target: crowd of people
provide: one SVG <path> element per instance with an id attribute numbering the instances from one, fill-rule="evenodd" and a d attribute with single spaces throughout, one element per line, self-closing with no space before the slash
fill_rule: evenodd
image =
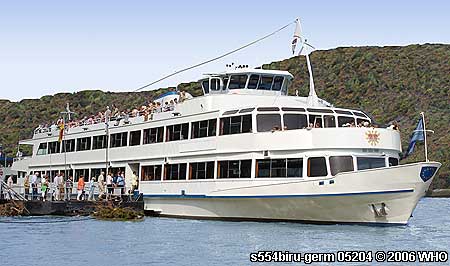
<path id="1" fill-rule="evenodd" d="M 84 176 L 81 174 L 75 182 L 72 175 L 66 178 L 63 172 L 57 174 L 51 181 L 48 175 L 41 177 L 39 171 L 25 177 L 24 182 L 24 196 L 26 199 L 37 200 L 68 201 L 74 199 L 73 194 L 73 189 L 76 188 L 76 200 L 80 201 L 85 200 L 91 201 L 100 200 L 110 200 L 116 198 L 133 194 L 138 188 L 139 181 L 135 171 L 133 172 L 129 186 L 126 184 L 124 172 L 119 171 L 114 173 L 110 172 L 106 175 L 102 171 L 98 177 L 93 176 L 89 180 L 85 180 Z M 12 189 L 12 181 L 8 180 L 8 186 Z M 126 191 L 127 186 L 130 190 Z"/>
<path id="2" fill-rule="evenodd" d="M 143 116 L 145 121 L 151 120 L 154 113 L 173 111 L 176 105 L 192 97 L 188 92 L 181 91 L 178 98 L 167 101 L 163 104 L 159 101 L 149 100 L 141 106 L 132 109 L 128 109 L 120 111 L 117 105 L 107 106 L 105 112 L 100 112 L 95 115 L 85 116 L 80 119 L 72 119 L 66 122 L 65 128 L 71 128 L 81 126 L 91 125 L 100 123 L 104 123 L 108 121 L 115 121 L 117 126 L 122 120 L 125 124 L 129 123 L 130 118 Z M 63 122 L 62 117 L 56 121 L 39 125 L 34 132 L 37 133 L 42 133 L 56 131 Z"/>

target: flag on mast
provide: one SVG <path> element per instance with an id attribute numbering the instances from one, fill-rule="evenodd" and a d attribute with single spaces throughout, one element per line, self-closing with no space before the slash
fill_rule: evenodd
<path id="1" fill-rule="evenodd" d="M 63 138 L 65 125 L 64 126 L 64 122 L 61 122 L 59 125 L 59 137 L 58 142 L 60 142 L 61 143 Z"/>
<path id="2" fill-rule="evenodd" d="M 301 40 L 301 31 L 300 20 L 298 19 L 296 19 L 296 25 L 293 37 L 292 46 L 292 53 L 295 54 L 295 52 L 296 46 L 299 40 Z"/>
<path id="3" fill-rule="evenodd" d="M 411 137 L 411 138 L 406 154 L 404 158 L 405 158 L 411 154 L 413 153 L 415 146 L 416 142 L 419 141 L 424 141 L 425 139 L 424 130 L 423 117 L 421 117 Z"/>

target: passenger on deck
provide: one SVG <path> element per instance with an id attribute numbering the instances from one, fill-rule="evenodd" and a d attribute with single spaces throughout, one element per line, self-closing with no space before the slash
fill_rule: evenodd
<path id="1" fill-rule="evenodd" d="M 98 200 L 101 200 L 103 197 L 105 193 L 105 183 L 104 172 L 100 172 L 102 173 L 98 176 L 98 185 L 99 191 Z"/>
<path id="2" fill-rule="evenodd" d="M 25 196 L 24 194 L 25 199 L 28 199 L 28 197 L 30 190 L 30 186 L 29 175 L 26 175 L 24 181 L 24 190 Z"/>
<path id="3" fill-rule="evenodd" d="M 65 199 L 66 201 L 70 201 L 72 192 L 73 182 L 72 176 L 69 176 L 65 183 Z"/>
<path id="4" fill-rule="evenodd" d="M 130 194 L 133 194 L 135 190 L 139 189 L 138 188 L 138 176 L 136 175 L 136 171 L 133 171 L 132 180 L 132 184 Z"/>
<path id="5" fill-rule="evenodd" d="M 119 187 L 121 191 L 121 195 L 125 194 L 125 190 L 124 192 L 125 186 L 125 179 L 123 175 L 123 172 L 119 174 L 117 178 L 117 184 L 116 182 L 118 189 Z"/>
<path id="6" fill-rule="evenodd" d="M 112 192 L 113 194 L 113 179 L 112 174 L 113 173 L 109 172 L 106 178 L 107 195 L 107 199 L 110 199 L 111 197 Z"/>
<path id="7" fill-rule="evenodd" d="M 93 201 L 94 199 L 95 183 L 95 177 L 91 177 L 90 181 L 89 182 L 89 194 L 88 199 L 89 201 Z"/>
<path id="8" fill-rule="evenodd" d="M 84 176 L 82 175 L 81 175 L 78 180 L 77 187 L 77 200 L 79 200 L 79 201 L 83 199 L 84 195 L 85 184 L 84 180 Z"/>
<path id="9" fill-rule="evenodd" d="M 32 174 L 31 178 L 32 194 L 32 200 L 35 200 L 38 195 L 38 188 L 37 190 L 38 181 L 37 183 L 39 173 L 38 172 L 34 172 L 36 173 Z"/>
<path id="10" fill-rule="evenodd" d="M 41 181 L 41 192 L 42 200 L 45 201 L 46 201 L 47 196 L 47 192 L 49 188 L 49 180 L 48 176 L 45 176 Z"/>

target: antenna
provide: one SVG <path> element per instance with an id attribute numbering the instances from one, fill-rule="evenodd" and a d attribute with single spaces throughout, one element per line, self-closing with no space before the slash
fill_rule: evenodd
<path id="1" fill-rule="evenodd" d="M 310 52 L 306 51 L 305 55 L 307 63 L 307 66 L 309 74 L 309 88 L 310 86 L 309 94 L 307 100 L 309 105 L 313 106 L 317 106 L 319 102 L 315 89 L 313 77 L 313 73 L 311 64 L 309 56 Z M 299 39 L 301 44 L 300 49 L 298 55 L 302 55 L 301 54 L 305 47 L 308 47 L 315 51 L 315 49 L 313 46 L 308 43 L 306 38 L 302 37 L 301 30 L 300 19 L 296 19 L 295 24 L 296 22 L 296 26 L 294 34 L 294 39 L 292 42 L 292 50 L 294 54 L 295 52 L 296 45 Z"/>

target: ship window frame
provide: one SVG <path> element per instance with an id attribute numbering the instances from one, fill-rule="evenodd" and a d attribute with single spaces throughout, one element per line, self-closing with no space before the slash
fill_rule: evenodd
<path id="1" fill-rule="evenodd" d="M 60 145 L 61 146 L 59 141 L 51 141 L 53 142 L 48 142 L 47 147 L 47 154 L 55 154 L 60 153 L 60 147 L 61 149 Z"/>
<path id="2" fill-rule="evenodd" d="M 308 127 L 308 117 L 306 114 L 302 113 L 284 113 L 283 116 L 283 123 L 284 127 L 283 130 L 287 130 L 304 129 Z M 287 116 L 287 118 L 296 117 L 294 116 L 302 117 L 304 118 L 304 125 L 302 128 L 301 125 L 303 124 L 299 123 L 302 122 L 303 120 L 301 119 L 295 119 L 294 123 L 297 123 L 292 127 L 291 128 L 290 124 L 289 120 L 286 119 Z M 300 122 L 298 123 L 297 122 L 298 120 Z"/>
<path id="3" fill-rule="evenodd" d="M 357 170 L 365 170 L 381 168 L 386 167 L 386 161 L 384 157 L 373 157 L 363 156 L 359 156 L 355 159 L 357 159 Z M 381 163 L 382 161 L 383 165 L 372 165 L 375 163 Z M 370 163 L 368 164 L 370 165 L 366 166 L 362 163 Z M 364 159 L 365 161 L 365 162 L 363 161 Z"/>
<path id="4" fill-rule="evenodd" d="M 44 142 L 40 143 L 37 150 L 36 155 L 47 155 L 48 153 L 48 144 L 47 142 Z"/>
<path id="5" fill-rule="evenodd" d="M 191 122 L 191 139 L 194 139 L 208 137 L 216 136 L 217 120 L 215 117 L 214 119 L 210 119 Z M 206 126 L 203 124 L 206 123 Z"/>
<path id="6" fill-rule="evenodd" d="M 303 158 L 275 158 L 273 159 L 257 159 L 255 165 L 256 170 L 255 171 L 255 178 L 303 178 Z M 274 163 L 281 163 L 282 167 L 274 167 Z M 278 174 L 282 172 L 284 174 Z"/>
<path id="7" fill-rule="evenodd" d="M 166 128 L 166 140 L 167 142 L 176 141 L 187 140 L 189 136 L 188 137 L 189 129 L 189 123 L 182 123 L 180 124 L 167 125 Z"/>
<path id="8" fill-rule="evenodd" d="M 248 115 L 229 116 L 220 118 L 220 128 L 219 135 L 221 136 L 226 135 L 230 135 L 247 133 L 251 133 L 252 131 L 252 125 L 253 119 L 251 114 L 246 114 Z M 238 120 L 239 118 L 239 121 L 235 121 Z"/>
<path id="9" fill-rule="evenodd" d="M 247 159 L 245 160 L 226 160 L 218 161 L 217 173 L 217 177 L 218 179 L 245 178 L 251 178 L 251 176 L 252 168 L 251 170 L 252 161 L 251 159 Z M 236 167 L 236 163 L 238 164 L 237 170 Z M 230 164 L 232 164 L 233 168 L 230 167 Z"/>
<path id="10" fill-rule="evenodd" d="M 273 91 L 281 91 L 283 86 L 284 80 L 284 76 L 274 76 L 274 77 L 271 89 Z M 281 78 L 281 82 L 278 80 L 277 82 L 277 79 L 279 79 Z M 275 88 L 277 85 L 278 87 L 277 83 L 278 85 L 279 83 L 279 87 Z"/>
<path id="11" fill-rule="evenodd" d="M 64 153 L 71 152 L 75 152 L 76 150 L 76 139 L 66 139 L 62 140 L 62 146 L 61 144 L 62 152 Z"/>
<path id="12" fill-rule="evenodd" d="M 238 89 L 245 89 L 246 87 L 247 82 L 248 78 L 249 78 L 247 74 L 234 74 L 230 76 L 228 84 L 228 88 L 229 90 Z M 234 80 L 234 78 L 237 78 L 237 80 Z M 244 80 L 245 77 L 245 82 Z"/>
<path id="13" fill-rule="evenodd" d="M 160 143 L 164 141 L 164 127 L 163 126 L 159 127 L 147 128 L 143 130 L 143 145 L 158 143 Z"/>
<path id="14" fill-rule="evenodd" d="M 274 75 L 261 75 L 261 77 L 258 86 L 257 90 L 261 90 L 270 91 L 272 88 L 273 83 L 274 79 Z M 269 83 L 267 79 L 271 79 L 270 84 L 269 86 Z"/>
<path id="15" fill-rule="evenodd" d="M 205 162 L 193 162 L 189 163 L 189 180 L 212 179 L 214 179 L 214 172 L 215 162 L 213 161 L 207 161 Z"/>
<path id="16" fill-rule="evenodd" d="M 321 114 L 313 114 L 309 113 L 308 116 L 308 121 L 309 121 L 308 125 L 312 124 L 312 127 L 315 128 L 323 128 L 323 115 Z M 319 127 L 316 127 L 316 121 L 319 121 Z"/>
<path id="17" fill-rule="evenodd" d="M 129 146 L 137 146 L 141 145 L 142 130 L 136 130 L 134 131 L 130 131 L 129 144 Z"/>
<path id="18" fill-rule="evenodd" d="M 256 116 L 257 132 L 269 132 L 278 131 L 282 129 L 282 122 L 281 115 L 278 113 L 265 113 L 261 114 L 257 114 Z"/>
<path id="19" fill-rule="evenodd" d="M 328 176 L 328 172 L 326 160 L 326 157 L 322 156 L 316 156 L 314 157 L 308 157 L 307 162 L 307 176 L 310 177 L 323 177 Z"/>
<path id="20" fill-rule="evenodd" d="M 165 164 L 164 167 L 164 180 L 167 181 L 182 180 L 186 180 L 187 178 L 187 163 L 177 163 L 175 164 Z"/>
<path id="21" fill-rule="evenodd" d="M 350 118 L 351 120 L 352 118 L 354 126 L 356 126 L 356 121 L 354 116 L 340 116 L 342 115 L 338 116 L 337 122 L 337 126 L 340 127 L 351 127 L 351 125 L 349 126 L 343 126 L 349 123 L 351 124 Z M 342 119 L 348 119 L 348 121 L 343 121 L 341 122 Z"/>
<path id="22" fill-rule="evenodd" d="M 92 150 L 104 149 L 107 148 L 108 144 L 108 136 L 106 135 L 97 135 L 92 137 Z M 102 145 L 99 145 L 100 144 Z"/>
<path id="23" fill-rule="evenodd" d="M 110 148 L 126 147 L 128 143 L 128 132 L 117 132 L 119 133 L 114 133 L 110 135 Z M 120 135 L 120 139 L 119 137 Z"/>
<path id="24" fill-rule="evenodd" d="M 247 87 L 248 89 L 252 89 L 256 90 L 257 89 L 260 82 L 261 76 L 257 74 L 251 74 L 249 78 Z M 252 78 L 253 78 L 255 77 L 257 78 L 256 83 L 257 84 L 253 84 L 252 82 Z"/>
<path id="25" fill-rule="evenodd" d="M 326 128 L 336 128 L 336 117 L 333 115 L 326 114 L 324 115 L 323 115 L 322 119 L 323 123 L 323 127 Z M 328 124 L 327 118 L 331 118 L 332 120 L 332 124 Z M 333 126 L 330 126 L 331 125 Z"/>
<path id="26" fill-rule="evenodd" d="M 285 112 L 306 112 L 305 108 L 289 107 L 282 107 L 281 110 Z"/>
<path id="27" fill-rule="evenodd" d="M 162 165 L 142 165 L 141 168 L 140 181 L 146 182 L 147 181 L 161 181 L 162 175 Z"/>
<path id="28" fill-rule="evenodd" d="M 330 171 L 332 176 L 334 176 L 338 174 L 338 173 L 351 172 L 355 170 L 354 166 L 353 157 L 354 156 L 346 155 L 342 155 L 338 156 L 330 156 L 329 159 Z"/>
<path id="29" fill-rule="evenodd" d="M 76 145 L 76 151 L 84 151 L 91 150 L 91 147 L 92 141 L 90 136 L 88 137 L 77 138 Z"/>

